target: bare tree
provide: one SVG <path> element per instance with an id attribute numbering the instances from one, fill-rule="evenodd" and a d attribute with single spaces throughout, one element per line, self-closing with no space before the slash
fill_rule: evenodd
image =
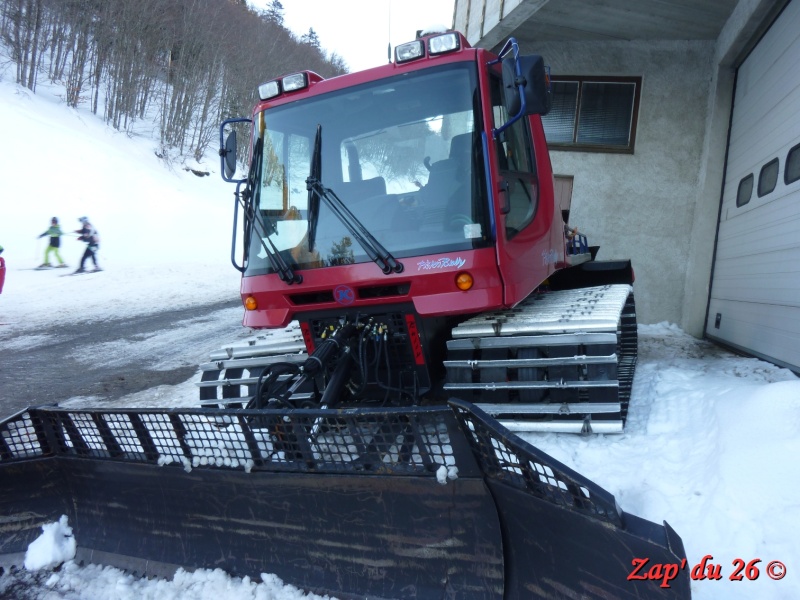
<path id="1" fill-rule="evenodd" d="M 6 0 L 3 4 L 3 24 L 2 39 L 9 49 L 11 57 L 16 65 L 16 82 L 35 92 L 36 74 L 39 66 L 38 61 L 39 49 L 42 21 L 42 0 Z"/>
<path id="2" fill-rule="evenodd" d="M 65 102 L 74 108 L 85 102 L 115 128 L 129 131 L 142 119 L 156 117 L 163 147 L 200 158 L 214 139 L 219 121 L 226 118 L 250 113 L 258 84 L 276 77 L 301 70 L 312 70 L 326 77 L 347 72 L 347 64 L 335 53 L 327 58 L 313 29 L 298 40 L 283 25 L 283 6 L 279 0 L 273 0 L 265 11 L 256 12 L 243 0 L 0 0 L 0 38 L 15 63 L 17 82 L 35 91 L 38 76 L 65 85 Z"/>

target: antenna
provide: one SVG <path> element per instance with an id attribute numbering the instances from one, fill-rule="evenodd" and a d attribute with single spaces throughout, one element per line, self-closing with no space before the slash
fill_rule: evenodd
<path id="1" fill-rule="evenodd" d="M 392 61 L 391 42 L 391 27 L 392 5 L 392 1 L 388 0 L 388 5 L 387 28 L 387 36 L 388 40 L 387 47 L 387 58 L 389 63 L 393 62 Z"/>

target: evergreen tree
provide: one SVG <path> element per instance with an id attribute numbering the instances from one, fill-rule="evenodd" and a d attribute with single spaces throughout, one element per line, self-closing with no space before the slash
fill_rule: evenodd
<path id="1" fill-rule="evenodd" d="M 272 0 L 267 8 L 264 12 L 263 15 L 265 19 L 280 26 L 284 26 L 284 18 L 283 14 L 284 8 L 279 0 Z"/>
<path id="2" fill-rule="evenodd" d="M 301 36 L 301 42 L 310 46 L 318 50 L 322 49 L 321 48 L 320 42 L 317 34 L 311 26 L 307 33 Z"/>

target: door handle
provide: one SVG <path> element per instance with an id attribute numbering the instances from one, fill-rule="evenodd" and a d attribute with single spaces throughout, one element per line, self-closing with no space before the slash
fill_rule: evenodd
<path id="1" fill-rule="evenodd" d="M 502 194 L 502 198 L 500 206 L 500 210 L 501 214 L 508 214 L 510 211 L 510 186 L 508 181 L 504 180 L 500 182 L 500 188 L 499 192 Z"/>

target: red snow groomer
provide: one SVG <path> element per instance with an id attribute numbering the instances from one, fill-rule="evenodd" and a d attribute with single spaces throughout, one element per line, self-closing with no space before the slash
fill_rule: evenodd
<path id="1" fill-rule="evenodd" d="M 270 572 L 303 589 L 344 598 L 689 598 L 688 573 L 675 569 L 659 581 L 628 580 L 637 559 L 677 566 L 685 556 L 680 537 L 670 528 L 624 513 L 609 493 L 519 438 L 517 432 L 614 433 L 624 426 L 638 351 L 630 261 L 594 261 L 595 249 L 565 240 L 565 216 L 555 203 L 553 176 L 541 119 L 552 103 L 548 74 L 541 56 L 520 56 L 514 39 L 498 55 L 471 47 L 458 32 L 446 32 L 397 46 L 393 64 L 326 80 L 311 72 L 297 72 L 263 84 L 252 117 L 223 122 L 220 137 L 224 179 L 236 183 L 232 260 L 241 273 L 244 326 L 280 330 L 297 321 L 298 336 L 266 337 L 213 354 L 199 383 L 203 407 L 192 410 L 104 410 L 28 409 L 1 424 L 0 555 L 17 562 L 42 523 L 68 515 L 83 560 L 126 566 L 140 573 L 171 573 L 176 568 L 221 568 L 235 576 Z M 247 176 L 237 180 L 237 128 L 247 128 Z"/>

